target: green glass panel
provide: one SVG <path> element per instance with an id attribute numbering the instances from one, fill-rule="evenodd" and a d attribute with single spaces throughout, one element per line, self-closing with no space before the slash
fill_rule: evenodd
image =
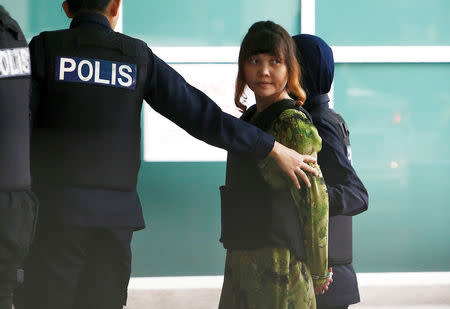
<path id="1" fill-rule="evenodd" d="M 138 188 L 147 225 L 146 229 L 134 234 L 133 243 L 133 276 L 163 276 L 216 275 L 222 274 L 225 260 L 225 251 L 219 242 L 220 232 L 220 211 L 219 186 L 223 185 L 225 177 L 225 162 L 197 163 L 155 163 L 143 162 L 141 169 Z"/>
<path id="2" fill-rule="evenodd" d="M 62 8 L 62 1 L 46 0 L 41 0 L 37 1 L 33 0 L 2 0 L 1 4 L 9 11 L 11 15 L 20 25 L 24 34 L 28 41 L 34 36 L 43 31 L 56 30 L 66 28 L 70 25 L 70 21 L 66 16 Z"/>
<path id="3" fill-rule="evenodd" d="M 239 0 L 221 1 L 199 0 L 186 1 L 178 0 L 170 1 L 170 5 L 163 1 L 130 1 L 124 0 L 124 32 L 129 35 L 136 36 L 144 40 L 151 46 L 237 46 L 253 22 L 261 20 L 272 20 L 280 24 L 292 33 L 298 33 L 300 29 L 300 0 L 283 0 L 275 2 L 271 0 Z"/>
<path id="4" fill-rule="evenodd" d="M 450 0 L 379 0 L 375 1 L 347 0 L 316 0 L 316 33 L 332 45 L 450 45 Z"/>
<path id="5" fill-rule="evenodd" d="M 355 266 L 359 272 L 376 271 L 450 271 L 450 244 L 447 238 L 450 233 L 448 203 L 450 199 L 449 180 L 450 166 L 450 91 L 448 84 L 450 77 L 450 64 L 340 64 L 336 66 L 335 87 L 335 108 L 348 122 L 350 129 L 354 164 L 370 194 L 370 206 L 367 212 L 355 218 L 354 223 L 355 247 Z"/>

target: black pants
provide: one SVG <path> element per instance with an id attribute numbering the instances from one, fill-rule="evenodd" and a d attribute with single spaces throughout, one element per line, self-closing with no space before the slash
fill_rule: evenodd
<path id="1" fill-rule="evenodd" d="M 38 204 L 34 194 L 29 191 L 18 191 L 16 192 L 0 192 L 0 309 L 11 309 L 12 303 L 13 292 L 17 284 L 17 270 L 21 265 L 25 257 L 29 250 L 33 235 Z"/>
<path id="2" fill-rule="evenodd" d="M 131 271 L 131 250 L 130 245 L 133 231 L 129 229 L 107 229 L 79 227 L 44 223 L 40 222 L 31 252 L 25 263 L 25 278 L 24 287 L 15 303 L 17 309 L 120 309 L 126 304 L 127 288 Z"/>

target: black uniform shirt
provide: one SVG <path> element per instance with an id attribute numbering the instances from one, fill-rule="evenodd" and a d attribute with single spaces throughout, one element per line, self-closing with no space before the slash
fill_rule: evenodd
<path id="1" fill-rule="evenodd" d="M 343 215 L 351 216 L 356 215 L 366 210 L 368 206 L 368 193 L 352 166 L 350 161 L 347 147 L 343 144 L 342 139 L 336 129 L 336 127 L 321 116 L 324 112 L 329 112 L 328 99 L 322 96 L 323 100 L 312 102 L 307 101 L 303 107 L 311 114 L 314 123 L 322 140 L 322 149 L 318 154 L 318 163 L 320 166 L 326 182 L 330 204 L 330 216 Z"/>
<path id="2" fill-rule="evenodd" d="M 212 145 L 231 151 L 251 156 L 255 158 L 262 158 L 268 155 L 272 148 L 274 143 L 273 137 L 254 127 L 223 112 L 216 104 L 200 91 L 190 85 L 177 73 L 169 66 L 153 54 L 151 50 L 147 48 L 147 74 L 143 97 L 155 110 L 184 129 L 190 134 Z M 41 202 L 41 214 L 43 219 L 56 217 L 64 223 L 85 226 L 119 227 L 124 226 L 138 228 L 143 228 L 144 224 L 140 201 L 136 190 L 128 191 L 111 190 L 99 188 L 76 187 L 72 186 L 60 187 L 47 186 L 43 187 L 36 183 L 35 187 Z M 46 75 L 44 61 L 45 50 L 41 40 L 36 37 L 30 44 L 30 50 L 32 62 L 32 88 L 33 92 L 31 106 L 33 113 L 39 108 L 40 91 L 43 91 L 45 79 L 41 78 Z M 98 14 L 79 14 L 71 23 L 71 28 L 86 27 L 95 31 L 112 31 L 109 23 L 105 16 Z"/>

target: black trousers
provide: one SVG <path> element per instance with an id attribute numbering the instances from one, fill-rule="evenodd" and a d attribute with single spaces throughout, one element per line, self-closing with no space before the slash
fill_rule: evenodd
<path id="1" fill-rule="evenodd" d="M 12 309 L 12 304 L 13 292 L 17 284 L 17 270 L 21 265 L 29 249 L 33 237 L 38 205 L 37 200 L 32 192 L 28 191 L 18 191 L 16 192 L 0 192 L 0 309 Z"/>
<path id="2" fill-rule="evenodd" d="M 355 271 L 352 264 L 345 264 L 343 265 L 330 265 L 333 269 L 333 281 L 330 285 L 328 290 L 325 294 L 316 296 L 317 309 L 339 309 L 346 308 L 352 304 L 358 303 L 360 300 L 357 278 Z"/>
<path id="3" fill-rule="evenodd" d="M 25 262 L 25 278 L 23 288 L 16 299 L 15 304 L 17 309 L 117 309 L 122 308 L 126 304 L 127 294 L 127 288 L 131 271 L 131 250 L 130 246 L 133 230 L 125 228 L 119 229 L 92 228 L 61 225 L 40 222 L 30 255 Z"/>

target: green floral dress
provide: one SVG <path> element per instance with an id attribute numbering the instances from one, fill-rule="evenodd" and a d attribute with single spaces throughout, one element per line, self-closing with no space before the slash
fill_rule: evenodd
<path id="1" fill-rule="evenodd" d="M 258 166 L 265 180 L 275 188 L 289 188 L 299 212 L 299 218 L 304 229 L 304 241 L 306 252 L 306 261 L 298 261 L 288 248 L 264 248 L 253 250 L 227 250 L 224 280 L 220 301 L 219 309 L 291 309 L 316 308 L 313 285 L 324 285 L 328 264 L 327 256 L 328 218 L 328 197 L 325 184 L 318 164 L 314 165 L 320 176 L 308 176 L 311 183 L 310 189 L 304 183 L 299 191 L 292 182 L 279 168 L 272 158 L 268 157 L 258 162 Z M 321 147 L 321 139 L 316 129 L 302 112 L 292 109 L 287 109 L 273 123 L 268 133 L 275 137 L 278 142 L 301 153 L 316 156 Z M 252 122 L 259 116 L 255 115 Z"/>

